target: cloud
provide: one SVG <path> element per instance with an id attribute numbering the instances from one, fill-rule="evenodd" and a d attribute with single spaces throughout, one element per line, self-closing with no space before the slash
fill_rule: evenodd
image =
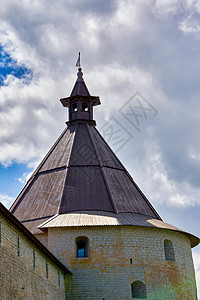
<path id="1" fill-rule="evenodd" d="M 32 173 L 33 172 L 26 172 L 24 173 L 23 174 L 21 177 L 17 178 L 19 182 L 23 184 L 24 186 L 30 177 Z"/>
<path id="2" fill-rule="evenodd" d="M 176 15 L 183 7 L 187 5 L 187 1 L 183 1 L 181 2 L 178 0 L 167 0 L 163 1 L 161 0 L 157 0 L 155 6 L 154 10 L 157 15 L 161 15 L 162 16 L 164 15 L 168 17 L 171 16 Z"/>
<path id="3" fill-rule="evenodd" d="M 173 178 L 171 175 L 171 166 L 169 166 L 160 146 L 159 141 L 156 136 L 156 130 L 152 127 L 145 128 L 151 120 L 147 120 L 147 124 L 143 127 L 143 132 L 138 133 L 134 140 L 132 140 L 127 148 L 130 149 L 125 153 L 128 158 L 127 164 L 129 165 L 132 159 L 133 167 L 129 170 L 140 187 L 150 200 L 152 204 L 158 207 L 178 207 L 182 208 L 198 206 L 200 205 L 200 187 L 196 186 L 196 187 L 190 182 L 186 176 L 181 179 L 183 180 Z M 138 156 L 133 161 L 134 153 Z M 144 139 L 142 146 L 140 144 Z"/>
<path id="4" fill-rule="evenodd" d="M 183 32 L 188 34 L 189 33 L 196 33 L 200 32 L 200 14 L 195 13 L 187 16 L 184 20 L 179 23 L 179 29 L 183 31 Z"/>
<path id="5" fill-rule="evenodd" d="M 15 199 L 14 198 L 9 196 L 5 194 L 0 194 L 0 202 L 5 206 L 8 208 L 9 208 L 14 201 Z"/>

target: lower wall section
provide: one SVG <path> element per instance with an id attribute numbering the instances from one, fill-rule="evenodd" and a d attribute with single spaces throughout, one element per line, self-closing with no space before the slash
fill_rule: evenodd
<path id="1" fill-rule="evenodd" d="M 146 285 L 146 291 L 147 295 L 146 299 L 157 300 L 165 299 L 169 300 L 184 299 L 193 300 L 197 299 L 196 292 L 195 276 L 194 271 L 189 238 L 183 234 L 173 231 L 162 229 L 146 228 L 130 226 L 105 226 L 99 227 L 89 227 L 49 229 L 48 238 L 48 244 L 50 249 L 61 261 L 69 266 L 73 273 L 73 277 L 66 277 L 66 292 L 68 300 L 77 299 L 122 300 L 129 299 L 133 299 L 132 295 L 131 284 L 135 281 L 140 281 Z M 89 240 L 89 257 L 76 257 L 77 253 L 75 240 L 79 236 L 87 237 Z M 166 260 L 164 248 L 164 241 L 167 239 L 173 243 L 174 251 L 175 261 Z"/>
<path id="2" fill-rule="evenodd" d="M 39 249 L 34 245 L 31 242 L 18 228 L 11 224 L 7 219 L 0 215 L 0 290 L 0 300 L 10 300 L 14 299 L 23 300 L 65 300 L 65 291 L 63 271 Z"/>

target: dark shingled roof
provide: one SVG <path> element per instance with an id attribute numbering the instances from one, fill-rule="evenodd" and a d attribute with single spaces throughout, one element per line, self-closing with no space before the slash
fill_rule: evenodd
<path id="1" fill-rule="evenodd" d="M 10 211 L 21 221 L 35 220 L 52 216 L 58 213 L 62 214 L 72 211 L 89 210 L 104 211 L 116 213 L 127 212 L 133 212 L 143 214 L 161 220 L 158 214 L 138 187 L 129 174 L 94 126 L 86 122 L 80 121 L 68 126 L 61 135 L 39 166 L 29 180 L 25 187 L 12 206 Z"/>

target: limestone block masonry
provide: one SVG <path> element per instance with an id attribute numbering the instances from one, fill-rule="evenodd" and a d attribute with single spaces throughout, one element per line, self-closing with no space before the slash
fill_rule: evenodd
<path id="1" fill-rule="evenodd" d="M 9 222 L 10 221 L 0 214 L 0 290 L 0 300 L 7 300 L 15 299 L 22 300 L 47 300 L 65 299 L 64 276 L 62 271 L 39 249 L 15 226 Z"/>
<path id="2" fill-rule="evenodd" d="M 146 285 L 147 295 L 146 299 L 159 300 L 165 299 L 169 300 L 184 299 L 193 300 L 197 299 L 195 277 L 191 252 L 191 247 L 189 238 L 184 234 L 175 231 L 163 229 L 132 226 L 85 226 L 81 227 L 49 228 L 48 235 L 48 248 L 59 258 L 61 262 L 68 265 L 74 276 L 65 276 L 67 300 L 83 299 L 116 300 L 132 299 L 131 284 L 137 280 L 141 281 Z M 86 236 L 89 240 L 89 257 L 76 257 L 76 248 L 75 239 L 79 236 Z M 175 257 L 175 261 L 165 260 L 164 243 L 165 238 L 169 240 L 173 243 Z"/>

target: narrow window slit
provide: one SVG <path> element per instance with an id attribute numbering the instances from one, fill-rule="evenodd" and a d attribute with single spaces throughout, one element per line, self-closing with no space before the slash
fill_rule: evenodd
<path id="1" fill-rule="evenodd" d="M 48 274 L 49 276 L 48 272 L 49 274 L 48 270 L 49 272 L 48 267 L 48 263 L 46 261 L 46 277 L 48 280 Z"/>
<path id="2" fill-rule="evenodd" d="M 18 235 L 17 240 L 17 255 L 20 256 L 20 240 Z"/>
<path id="3" fill-rule="evenodd" d="M 58 285 L 60 288 L 60 271 L 58 269 Z"/>
<path id="4" fill-rule="evenodd" d="M 35 250 L 33 250 L 33 266 L 34 270 L 36 266 L 35 255 Z"/>

